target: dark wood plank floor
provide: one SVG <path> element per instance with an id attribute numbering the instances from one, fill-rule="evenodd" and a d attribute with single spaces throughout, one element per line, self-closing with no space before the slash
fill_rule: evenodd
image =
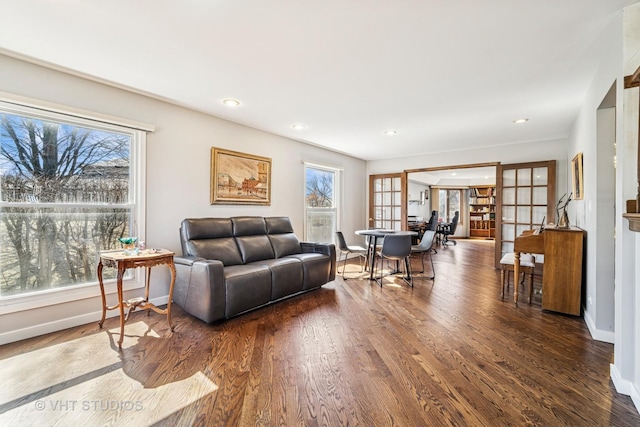
<path id="1" fill-rule="evenodd" d="M 135 313 L 128 323 L 122 352 L 117 352 L 118 319 L 108 319 L 103 331 L 95 323 L 0 347 L 0 426 L 60 425 L 275 426 L 395 426 L 640 426 L 640 416 L 628 397 L 617 394 L 608 376 L 614 346 L 592 340 L 582 318 L 541 312 L 539 295 L 532 304 L 515 308 L 510 299 L 499 300 L 499 272 L 492 268 L 493 243 L 480 241 L 459 241 L 457 246 L 441 248 L 435 256 L 436 278 L 433 282 L 417 274 L 414 289 L 397 279 L 386 278 L 382 288 L 366 279 L 337 280 L 321 289 L 216 325 L 202 324 L 174 306 L 175 333 L 171 334 L 162 315 Z M 360 277 L 358 265 L 348 265 L 348 275 Z"/>

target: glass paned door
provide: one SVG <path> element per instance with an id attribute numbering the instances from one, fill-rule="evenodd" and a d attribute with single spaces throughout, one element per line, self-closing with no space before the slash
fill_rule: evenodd
<path id="1" fill-rule="evenodd" d="M 398 174 L 370 175 L 370 189 L 369 206 L 369 228 L 380 228 L 396 230 L 402 230 L 406 219 L 406 173 L 400 173 Z"/>
<path id="2" fill-rule="evenodd" d="M 513 252 L 515 238 L 525 231 L 539 228 L 542 223 L 555 222 L 554 204 L 556 189 L 556 169 L 555 160 L 539 162 L 505 165 L 497 165 L 497 193 L 496 258 L 496 268 L 499 268 L 499 261 L 504 254 Z"/>

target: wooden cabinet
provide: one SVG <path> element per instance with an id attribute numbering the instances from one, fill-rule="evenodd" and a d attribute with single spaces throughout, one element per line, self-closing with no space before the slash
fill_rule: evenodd
<path id="1" fill-rule="evenodd" d="M 495 190 L 495 186 L 478 186 L 470 188 L 469 209 L 469 237 L 474 238 L 494 239 L 495 235 L 496 217 Z"/>
<path id="2" fill-rule="evenodd" d="M 581 303 L 584 233 L 583 229 L 572 227 L 565 229 L 552 227 L 544 229 L 544 256 L 542 298 L 542 309 L 578 316 L 581 314 Z"/>

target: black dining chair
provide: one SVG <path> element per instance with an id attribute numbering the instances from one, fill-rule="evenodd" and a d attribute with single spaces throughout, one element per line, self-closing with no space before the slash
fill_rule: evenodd
<path id="1" fill-rule="evenodd" d="M 411 235 L 399 235 L 389 234 L 385 236 L 379 255 L 379 276 L 374 280 L 382 287 L 383 269 L 383 263 L 385 259 L 399 262 L 400 261 L 404 261 L 404 269 L 403 280 L 408 284 L 413 287 L 413 283 L 411 275 L 410 257 L 411 255 Z"/>
<path id="2" fill-rule="evenodd" d="M 363 261 L 366 261 L 367 257 L 367 249 L 361 246 L 347 244 L 343 234 L 341 231 L 337 231 L 336 235 L 338 239 L 338 249 L 339 251 L 338 266 L 340 262 L 343 254 L 344 254 L 343 268 L 342 273 L 343 278 L 346 280 L 348 279 L 344 276 L 346 265 L 347 259 L 350 254 L 357 254 L 360 261 L 361 271 L 362 273 L 364 270 L 364 265 Z"/>
<path id="3" fill-rule="evenodd" d="M 424 261 L 425 256 L 428 254 L 431 263 L 432 275 L 429 279 L 435 279 L 435 271 L 432 256 L 436 249 L 433 248 L 436 232 L 431 230 L 426 230 L 421 240 L 418 245 L 412 245 L 411 250 L 411 254 L 421 254 L 422 270 L 420 273 L 424 273 L 425 270 Z"/>
<path id="4" fill-rule="evenodd" d="M 438 221 L 439 215 L 437 210 L 433 210 L 430 218 L 425 229 L 426 230 L 436 231 L 438 225 Z"/>

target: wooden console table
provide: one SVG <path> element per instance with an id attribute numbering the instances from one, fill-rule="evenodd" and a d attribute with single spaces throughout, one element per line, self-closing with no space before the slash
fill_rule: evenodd
<path id="1" fill-rule="evenodd" d="M 121 349 L 124 336 L 124 326 L 130 315 L 135 309 L 152 310 L 158 313 L 167 315 L 167 320 L 172 332 L 175 328 L 171 321 L 171 304 L 176 275 L 176 271 L 174 263 L 174 252 L 162 249 L 158 250 L 146 250 L 136 255 L 126 255 L 122 250 L 101 252 L 97 270 L 102 300 L 102 317 L 99 323 L 101 329 L 106 317 L 107 310 L 120 309 L 120 336 L 117 346 Z M 149 291 L 151 268 L 163 264 L 168 266 L 171 272 L 171 279 L 168 300 L 166 309 L 160 309 L 149 301 Z M 137 297 L 125 301 L 123 295 L 123 276 L 128 268 L 146 267 L 145 288 L 145 297 Z M 107 306 L 102 274 L 104 266 L 117 268 L 117 284 L 118 304 L 111 306 Z M 125 317 L 125 308 L 129 309 Z"/>

